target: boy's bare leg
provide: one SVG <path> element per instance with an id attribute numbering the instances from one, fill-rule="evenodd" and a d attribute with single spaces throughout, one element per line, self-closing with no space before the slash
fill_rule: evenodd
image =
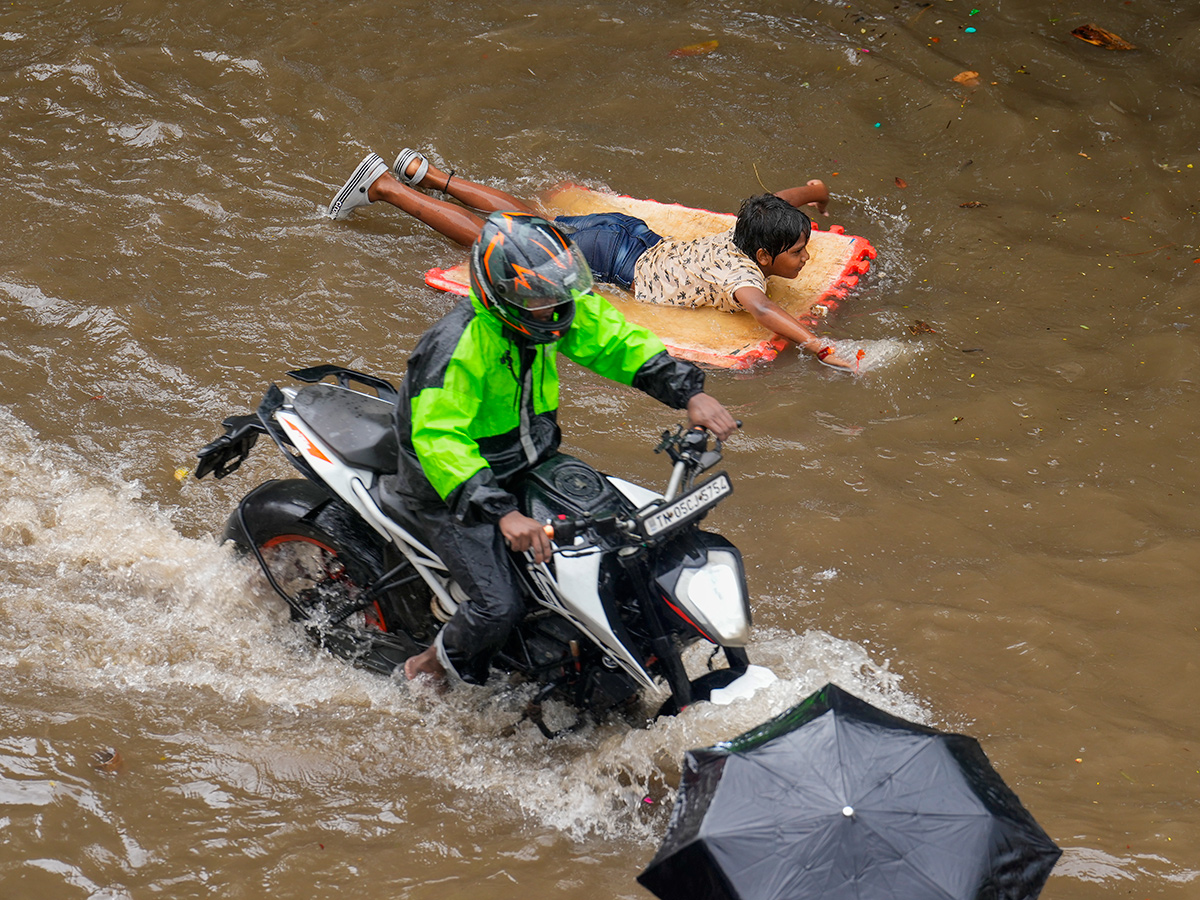
<path id="1" fill-rule="evenodd" d="M 385 172 L 371 184 L 366 197 L 371 201 L 384 200 L 416 218 L 438 232 L 465 247 L 469 247 L 479 235 L 484 221 L 480 217 L 459 205 L 431 197 L 403 184 L 389 172 Z"/>
<path id="2" fill-rule="evenodd" d="M 367 197 L 370 201 L 384 200 L 406 212 L 461 245 L 469 247 L 479 235 L 483 222 L 482 218 L 462 206 L 429 196 L 403 183 L 388 171 L 382 175 L 370 186 Z M 472 209 L 487 213 L 500 210 L 526 212 L 536 212 L 530 205 L 502 191 L 463 179 L 456 175 L 452 177 L 431 165 L 418 186 L 442 190 Z M 420 161 L 415 159 L 409 166 L 409 174 L 415 172 Z"/>
<path id="3" fill-rule="evenodd" d="M 426 173 L 417 187 L 442 191 L 449 194 L 469 208 L 487 213 L 495 211 L 515 211 L 532 213 L 536 212 L 529 204 L 503 191 L 467 180 L 456 174 L 452 176 L 438 169 L 430 162 Z M 421 162 L 420 158 L 414 158 L 408 165 L 405 174 L 409 178 L 418 170 Z"/>

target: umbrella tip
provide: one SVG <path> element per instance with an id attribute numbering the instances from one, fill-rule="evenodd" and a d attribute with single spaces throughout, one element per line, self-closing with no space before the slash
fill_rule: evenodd
<path id="1" fill-rule="evenodd" d="M 842 814 L 846 817 L 853 817 L 855 812 L 852 806 L 846 805 L 842 810 Z"/>

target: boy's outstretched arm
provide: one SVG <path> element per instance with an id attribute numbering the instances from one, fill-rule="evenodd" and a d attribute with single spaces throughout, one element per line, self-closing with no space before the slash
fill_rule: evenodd
<path id="1" fill-rule="evenodd" d="M 850 363 L 836 356 L 828 345 L 822 341 L 768 297 L 765 293 L 756 287 L 746 286 L 734 291 L 734 297 L 762 326 L 784 337 L 816 355 L 822 362 L 849 370 L 853 368 Z"/>
<path id="2" fill-rule="evenodd" d="M 827 186 L 821 181 L 817 179 L 811 179 L 804 186 L 789 188 L 776 192 L 776 195 L 794 207 L 813 206 L 821 215 L 828 216 L 827 208 L 830 198 Z"/>

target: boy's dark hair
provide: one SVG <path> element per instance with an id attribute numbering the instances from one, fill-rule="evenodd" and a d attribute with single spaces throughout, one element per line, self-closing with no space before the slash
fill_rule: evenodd
<path id="1" fill-rule="evenodd" d="M 807 241 L 811 233 L 811 221 L 806 214 L 776 195 L 767 193 L 744 199 L 739 210 L 734 231 L 733 243 L 753 260 L 758 249 L 764 249 L 772 258 L 789 249 L 802 238 Z"/>

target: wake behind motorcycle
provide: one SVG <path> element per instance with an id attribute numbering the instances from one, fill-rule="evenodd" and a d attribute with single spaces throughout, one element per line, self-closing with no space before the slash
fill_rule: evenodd
<path id="1" fill-rule="evenodd" d="M 518 499 L 525 514 L 545 523 L 555 551 L 549 563 L 536 563 L 530 553 L 514 554 L 527 612 L 492 665 L 540 686 L 525 713 L 547 737 L 555 734 L 541 717 L 542 702 L 555 696 L 594 716 L 635 707 L 641 694 L 664 683 L 671 693 L 657 714 L 672 714 L 747 674 L 751 618 L 740 551 L 724 537 L 698 528 L 705 515 L 733 492 L 729 476 L 722 471 L 697 484 L 695 479 L 722 460 L 720 440 L 711 448 L 707 431 L 677 429 L 665 432 L 655 452 L 666 452 L 673 465 L 663 494 L 599 471 L 568 454 L 556 453 L 506 486 Z M 226 418 L 224 434 L 200 450 L 195 476 L 225 478 L 243 464 L 261 434 L 268 434 L 303 478 L 267 481 L 246 494 L 228 520 L 223 537 L 256 559 L 270 585 L 317 644 L 365 668 L 389 675 L 430 644 L 466 596 L 441 561 L 428 547 L 414 518 L 380 495 L 379 479 L 397 470 L 398 444 L 392 417 L 398 391 L 386 380 L 337 366 L 327 365 L 288 372 L 302 387 L 271 385 L 255 413 Z M 699 640 L 714 645 L 707 674 L 690 681 L 680 653 Z M 727 668 L 712 669 L 718 650 L 723 652 Z"/>

